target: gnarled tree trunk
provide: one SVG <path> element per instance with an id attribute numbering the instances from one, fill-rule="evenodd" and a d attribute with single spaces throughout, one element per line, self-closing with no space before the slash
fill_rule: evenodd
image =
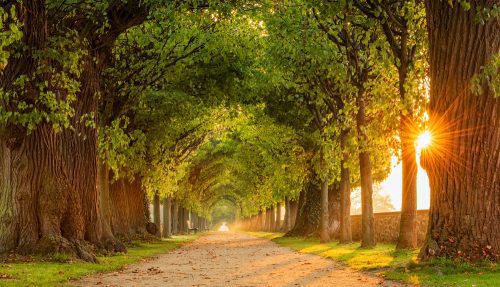
<path id="1" fill-rule="evenodd" d="M 430 91 L 430 120 L 433 142 L 423 153 L 421 161 L 428 174 L 431 191 L 431 202 L 428 235 L 420 254 L 422 259 L 438 256 L 461 257 L 471 260 L 491 259 L 497 261 L 500 248 L 500 100 L 486 84 L 482 84 L 482 91 L 477 95 L 472 93 L 470 84 L 473 76 L 481 71 L 481 67 L 490 63 L 500 50 L 500 21 L 498 17 L 487 20 L 486 24 L 478 24 L 476 11 L 499 3 L 494 0 L 484 0 L 470 1 L 471 7 L 467 10 L 457 3 L 452 7 L 445 1 L 428 1 L 426 5 L 429 38 L 431 82 Z M 495 67 L 492 76 L 498 78 L 498 67 Z"/>
<path id="2" fill-rule="evenodd" d="M 30 135 L 23 127 L 10 124 L 1 127 L 0 138 L 0 170 L 2 178 L 0 185 L 0 252 L 15 250 L 24 253 L 43 253 L 60 252 L 69 253 L 90 261 L 96 260 L 84 242 L 87 231 L 85 205 L 72 185 L 71 176 L 67 171 L 62 147 L 66 143 L 60 133 L 56 134 L 51 125 L 43 120 Z M 41 92 L 38 84 L 48 80 L 48 74 L 36 72 L 41 64 L 51 68 L 51 60 L 36 56 L 46 50 L 49 34 L 48 17 L 44 0 L 25 0 L 15 4 L 19 19 L 22 23 L 23 36 L 22 41 L 26 48 L 21 57 L 13 56 L 9 58 L 0 79 L 1 88 L 7 93 L 18 89 L 12 83 L 24 74 L 29 79 L 24 87 L 16 92 L 27 102 L 36 105 Z M 2 108 L 8 111 L 17 109 L 2 100 Z M 61 95 L 66 91 L 51 91 Z"/>

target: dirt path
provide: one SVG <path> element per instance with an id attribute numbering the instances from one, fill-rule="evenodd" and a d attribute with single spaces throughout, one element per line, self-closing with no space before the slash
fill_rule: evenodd
<path id="1" fill-rule="evenodd" d="M 364 274 L 342 266 L 334 262 L 315 255 L 297 253 L 267 240 L 241 234 L 231 233 L 212 232 L 187 245 L 169 253 L 161 255 L 152 260 L 132 265 L 120 271 L 98 275 L 73 282 L 77 286 L 224 286 L 372 286 L 399 286 L 371 275 Z"/>

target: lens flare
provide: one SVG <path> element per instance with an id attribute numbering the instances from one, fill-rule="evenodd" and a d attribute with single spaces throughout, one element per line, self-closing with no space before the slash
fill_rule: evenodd
<path id="1" fill-rule="evenodd" d="M 429 131 L 425 131 L 419 135 L 416 142 L 417 148 L 419 150 L 421 150 L 429 146 L 432 142 L 432 136 L 430 132 Z"/>

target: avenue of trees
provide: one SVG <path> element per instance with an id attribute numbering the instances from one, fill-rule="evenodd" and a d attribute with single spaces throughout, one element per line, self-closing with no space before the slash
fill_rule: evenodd
<path id="1" fill-rule="evenodd" d="M 360 187 L 362 223 L 361 247 L 375 247 L 374 220 L 374 186 L 389 175 L 393 156 L 402 162 L 402 204 L 398 249 L 421 248 L 420 260 L 441 256 L 471 260 L 498 260 L 500 245 L 500 82 L 498 72 L 500 63 L 499 4 L 491 0 L 355 0 L 331 1 L 309 0 L 252 1 L 64 0 L 1 0 L 0 23 L 0 254 L 13 251 L 25 254 L 64 253 L 94 262 L 96 253 L 126 252 L 125 241 L 148 234 L 165 237 L 188 232 L 189 228 L 207 229 L 211 221 L 233 215 L 244 229 L 286 232 L 288 236 L 318 235 L 322 241 L 351 242 L 351 192 Z M 417 168 L 419 159 L 429 177 L 431 193 L 429 225 L 424 246 L 417 246 Z M 426 131 L 433 137 L 430 145 L 419 151 L 416 138 Z"/>

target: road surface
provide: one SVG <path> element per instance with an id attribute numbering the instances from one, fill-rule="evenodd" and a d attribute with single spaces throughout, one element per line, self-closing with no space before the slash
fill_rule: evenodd
<path id="1" fill-rule="evenodd" d="M 299 253 L 278 245 L 269 240 L 232 232 L 211 232 L 188 244 L 176 250 L 158 256 L 150 260 L 132 265 L 119 271 L 95 275 L 72 283 L 77 286 L 227 286 L 364 286 L 401 286 L 392 282 L 388 282 L 368 273 L 363 273 L 343 266 L 333 261 L 315 255 Z"/>

